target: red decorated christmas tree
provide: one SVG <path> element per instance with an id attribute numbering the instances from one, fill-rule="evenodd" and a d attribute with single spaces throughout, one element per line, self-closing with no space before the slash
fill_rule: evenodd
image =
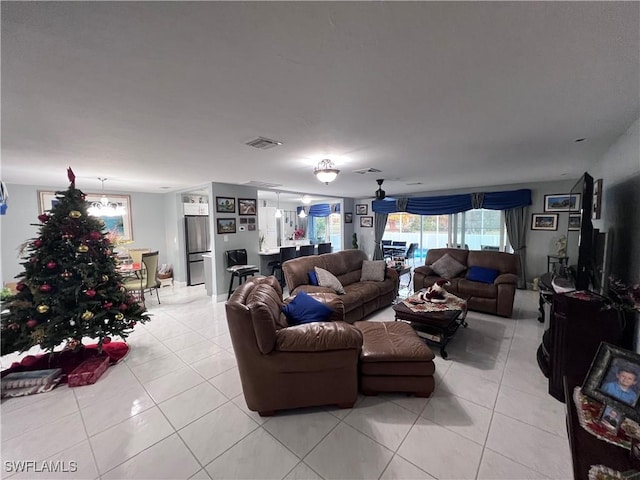
<path id="1" fill-rule="evenodd" d="M 25 271 L 18 276 L 17 294 L 9 297 L 3 307 L 8 308 L 8 313 L 3 313 L 1 321 L 1 355 L 17 351 L 24 351 L 36 345 L 51 351 L 55 347 L 65 342 L 80 346 L 83 337 L 98 339 L 99 348 L 110 341 L 112 336 L 127 337 L 137 322 L 147 322 L 149 318 L 144 306 L 132 297 L 122 286 L 122 279 L 116 270 L 116 261 L 111 244 L 104 232 L 104 223 L 98 218 L 88 215 L 84 193 L 75 187 L 75 177 L 69 168 L 70 187 L 65 191 L 56 192 L 56 202 L 52 209 L 38 217 L 39 235 L 26 244 L 26 261 L 22 263 Z"/>

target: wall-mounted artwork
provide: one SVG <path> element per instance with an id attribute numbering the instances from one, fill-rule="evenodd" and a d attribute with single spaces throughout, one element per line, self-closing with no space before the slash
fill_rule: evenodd
<path id="1" fill-rule="evenodd" d="M 239 215 L 256 215 L 257 211 L 257 200 L 255 199 L 238 198 L 238 203 Z"/>
<path id="2" fill-rule="evenodd" d="M 229 197 L 216 197 L 216 212 L 221 213 L 235 213 L 236 209 L 235 208 L 235 198 Z"/>
<path id="3" fill-rule="evenodd" d="M 557 230 L 558 226 L 558 214 L 532 214 L 531 230 L 544 230 L 553 231 Z"/>
<path id="4" fill-rule="evenodd" d="M 373 217 L 371 216 L 364 216 L 360 218 L 360 226 L 363 227 L 373 227 Z"/>
<path id="5" fill-rule="evenodd" d="M 223 234 L 236 233 L 236 218 L 217 218 L 217 234 Z"/>
<path id="6" fill-rule="evenodd" d="M 123 195 L 109 194 L 107 197 L 109 202 L 123 209 L 125 213 L 117 215 L 102 215 L 96 216 L 104 222 L 105 226 L 104 232 L 118 236 L 118 240 L 127 241 L 133 241 L 133 237 L 131 211 L 131 201 L 129 195 Z M 54 192 L 48 191 L 39 191 L 39 205 L 40 213 L 51 210 L 58 201 Z M 102 194 L 90 193 L 86 193 L 86 201 L 89 208 L 93 202 L 100 204 Z"/>
<path id="7" fill-rule="evenodd" d="M 593 198 L 593 202 L 592 219 L 601 219 L 602 193 L 602 179 L 599 179 L 594 182 Z"/>
<path id="8" fill-rule="evenodd" d="M 346 214 L 345 212 L 345 223 L 352 223 L 353 221 L 353 214 L 351 212 L 347 212 Z"/>
<path id="9" fill-rule="evenodd" d="M 553 194 L 544 196 L 544 212 L 558 212 L 577 211 L 580 207 L 581 194 Z"/>
<path id="10" fill-rule="evenodd" d="M 356 215 L 367 215 L 368 213 L 368 205 L 364 204 L 356 204 Z"/>
<path id="11" fill-rule="evenodd" d="M 580 230 L 581 222 L 581 215 L 579 214 L 569 214 L 568 223 L 568 230 L 571 231 L 576 231 Z"/>

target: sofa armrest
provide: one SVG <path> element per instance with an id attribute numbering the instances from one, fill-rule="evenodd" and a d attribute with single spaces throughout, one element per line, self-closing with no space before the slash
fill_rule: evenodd
<path id="1" fill-rule="evenodd" d="M 345 322 L 315 322 L 281 329 L 276 332 L 276 350 L 292 352 L 313 352 L 333 350 L 360 350 L 363 341 L 361 332 L 351 325 Z"/>
<path id="2" fill-rule="evenodd" d="M 494 284 L 496 285 L 503 284 L 512 284 L 516 285 L 518 280 L 518 279 L 517 275 L 510 273 L 504 273 L 506 274 L 501 274 L 494 280 Z"/>
<path id="3" fill-rule="evenodd" d="M 391 279 L 397 283 L 399 283 L 399 276 L 397 271 L 393 268 L 386 267 L 385 270 L 385 278 L 387 278 Z"/>
<path id="4" fill-rule="evenodd" d="M 433 271 L 431 267 L 427 265 L 423 265 L 423 266 L 416 267 L 414 270 L 414 275 L 417 273 L 421 274 L 425 276 L 436 276 L 437 274 Z"/>

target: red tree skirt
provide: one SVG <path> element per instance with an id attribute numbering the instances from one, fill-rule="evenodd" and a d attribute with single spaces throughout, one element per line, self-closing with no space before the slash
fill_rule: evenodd
<path id="1" fill-rule="evenodd" d="M 98 355 L 98 344 L 84 345 L 79 351 L 68 350 L 38 355 L 28 355 L 19 362 L 14 362 L 11 367 L 1 372 L 2 378 L 8 373 L 56 368 L 61 368 L 63 375 L 61 383 L 67 383 L 67 375 L 71 372 L 81 363 L 85 360 L 94 357 Z M 102 346 L 102 355 L 108 356 L 110 360 L 110 365 L 116 364 L 128 353 L 129 349 L 128 345 L 123 342 L 111 342 Z"/>

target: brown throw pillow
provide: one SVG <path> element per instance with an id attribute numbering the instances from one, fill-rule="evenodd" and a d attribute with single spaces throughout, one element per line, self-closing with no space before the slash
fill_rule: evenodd
<path id="1" fill-rule="evenodd" d="M 380 282 L 384 281 L 385 276 L 386 264 L 384 260 L 380 260 L 372 261 L 365 260 L 362 265 L 360 281 L 375 281 Z"/>
<path id="2" fill-rule="evenodd" d="M 431 265 L 431 269 L 437 274 L 442 277 L 450 279 L 454 277 L 466 269 L 466 266 L 462 264 L 454 258 L 447 253 Z"/>
<path id="3" fill-rule="evenodd" d="M 340 281 L 333 274 L 328 271 L 318 267 L 315 267 L 315 271 L 318 279 L 318 284 L 321 286 L 333 289 L 336 293 L 340 295 L 345 294 L 345 291 Z"/>

